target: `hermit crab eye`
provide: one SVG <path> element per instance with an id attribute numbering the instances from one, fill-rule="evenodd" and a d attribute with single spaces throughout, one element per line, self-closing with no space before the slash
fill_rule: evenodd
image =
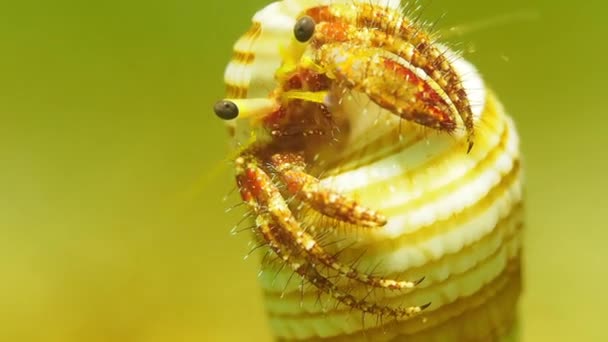
<path id="1" fill-rule="evenodd" d="M 214 111 L 216 115 L 220 118 L 224 120 L 229 120 L 234 119 L 238 116 L 239 112 L 237 105 L 233 102 L 225 100 L 222 100 L 215 103 L 214 107 Z"/>
<path id="2" fill-rule="evenodd" d="M 309 16 L 304 16 L 298 19 L 294 27 L 294 34 L 296 39 L 300 42 L 304 43 L 311 39 L 314 33 L 316 24 L 313 18 Z"/>

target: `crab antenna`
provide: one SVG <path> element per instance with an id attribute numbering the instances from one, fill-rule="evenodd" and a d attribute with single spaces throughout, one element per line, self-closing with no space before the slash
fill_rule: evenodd
<path id="1" fill-rule="evenodd" d="M 297 99 L 313 102 L 316 103 L 325 104 L 327 101 L 328 91 L 311 92 L 307 91 L 295 91 L 291 90 L 284 93 L 282 98 L 290 100 Z"/>

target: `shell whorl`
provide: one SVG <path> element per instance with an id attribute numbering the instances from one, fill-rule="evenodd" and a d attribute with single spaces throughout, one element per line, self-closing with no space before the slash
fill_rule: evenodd
<path id="1" fill-rule="evenodd" d="M 335 303 L 332 299 L 322 296 L 312 287 L 299 288 L 300 282 L 291 280 L 293 272 L 281 268 L 278 262 L 264 262 L 261 280 L 272 328 L 278 338 L 288 340 L 361 340 L 388 341 L 406 338 L 418 341 L 498 340 L 509 332 L 516 316 L 516 306 L 520 288 L 520 260 L 522 217 L 522 178 L 517 135 L 514 125 L 492 93 L 478 92 L 486 98 L 474 99 L 483 105 L 478 112 L 476 124 L 479 132 L 475 148 L 468 155 L 463 152 L 463 140 L 445 135 L 423 133 L 388 147 L 384 135 L 370 141 L 358 150 L 349 150 L 323 180 L 325 184 L 352 196 L 388 215 L 388 225 L 373 231 L 337 229 L 323 225 L 323 220 L 304 212 L 299 217 L 320 232 L 332 232 L 327 241 L 335 240 L 335 251 L 345 260 L 355 260 L 358 269 L 401 279 L 425 279 L 415 290 L 400 292 L 374 291 L 371 297 L 382 304 L 408 306 L 432 302 L 422 315 L 398 322 L 379 322 L 376 317 L 365 316 L 362 324 L 362 314 Z M 349 283 L 348 291 L 366 296 L 370 289 Z M 366 157 L 349 159 L 353 155 Z"/>

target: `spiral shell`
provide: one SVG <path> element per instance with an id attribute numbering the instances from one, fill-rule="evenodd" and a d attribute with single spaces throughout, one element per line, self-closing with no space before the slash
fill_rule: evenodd
<path id="1" fill-rule="evenodd" d="M 336 233 L 335 240 L 348 240 L 335 246 L 346 259 L 357 260 L 358 269 L 375 269 L 376 273 L 408 279 L 426 279 L 412 292 L 376 293 L 377 301 L 387 304 L 414 305 L 432 302 L 423 314 L 405 321 L 381 325 L 372 317 L 361 325 L 361 313 L 332 305 L 330 299 L 323 299 L 323 305 L 318 304 L 316 291 L 311 288 L 299 289 L 297 281 L 288 281 L 293 273 L 284 269 L 277 275 L 280 265 L 271 262 L 263 265 L 265 271 L 261 278 L 271 324 L 276 335 L 285 339 L 303 340 L 321 337 L 333 339 L 387 341 L 406 336 L 416 341 L 433 340 L 449 341 L 466 340 L 492 340 L 507 333 L 513 323 L 520 286 L 520 258 L 522 218 L 522 187 L 517 134 L 511 121 L 493 95 L 488 93 L 477 123 L 481 133 L 471 154 L 465 155 L 453 139 L 440 135 L 405 141 L 388 154 L 382 136 L 365 147 L 365 162 L 341 163 L 323 182 L 352 195 L 388 215 L 388 225 L 379 230 Z M 351 287 L 350 291 L 369 291 L 364 288 Z"/>
<path id="2" fill-rule="evenodd" d="M 260 280 L 272 329 L 277 338 L 283 340 L 360 340 L 383 341 L 401 340 L 426 341 L 497 340 L 512 335 L 521 283 L 520 266 L 522 215 L 522 175 L 517 134 L 514 125 L 493 93 L 487 89 L 474 67 L 453 54 L 450 59 L 463 80 L 463 85 L 472 106 L 476 135 L 474 149 L 466 154 L 466 134 L 462 130 L 448 135 L 405 122 L 368 100 L 364 94 L 351 91 L 341 99 L 339 109 L 349 123 L 349 130 L 339 147 L 327 146 L 318 151 L 317 163 L 312 166 L 320 176 L 322 184 L 357 200 L 387 216 L 388 224 L 378 229 L 359 229 L 346 226 L 331 226 L 319 215 L 303 209 L 294 213 L 299 221 L 321 233 L 329 248 L 358 269 L 402 279 L 424 279 L 415 289 L 397 291 L 370 289 L 363 284 L 344 281 L 340 284 L 350 293 L 382 305 L 413 306 L 432 303 L 423 313 L 404 320 L 397 320 L 367 315 L 339 304 L 328 296 L 294 278 L 294 272 L 283 265 L 280 259 L 263 258 Z M 282 64 L 280 48 L 288 47 L 295 19 L 305 9 L 322 1 L 286 0 L 269 5 L 254 16 L 252 28 L 235 44 L 235 54 L 226 71 L 227 98 L 262 98 L 275 86 L 274 71 Z M 239 143 L 244 143 L 256 126 L 237 120 L 230 123 Z M 379 2 L 394 7 L 400 6 L 398 1 Z M 359 1 L 348 0 L 355 7 Z"/>

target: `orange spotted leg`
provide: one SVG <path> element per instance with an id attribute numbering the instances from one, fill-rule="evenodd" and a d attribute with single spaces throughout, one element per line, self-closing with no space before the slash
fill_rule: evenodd
<path id="1" fill-rule="evenodd" d="M 452 63 L 439 46 L 434 43 L 432 34 L 424 30 L 404 16 L 390 8 L 384 8 L 368 4 L 362 4 L 358 9 L 356 15 L 344 21 L 337 12 L 323 10 L 323 6 L 308 11 L 312 18 L 313 24 L 310 30 L 314 32 L 307 40 L 313 38 L 313 44 L 320 46 L 330 43 L 349 43 L 342 45 L 375 47 L 392 53 L 407 61 L 408 65 L 421 69 L 439 86 L 444 90 L 449 99 L 457 109 L 454 114 L 458 114 L 462 119 L 468 134 L 469 151 L 473 144 L 474 136 L 473 117 L 468 97 L 462 83 L 461 77 L 456 71 Z M 342 61 L 347 60 L 343 55 L 332 61 Z M 378 18 L 393 18 L 388 20 L 378 20 Z M 435 126 L 436 121 L 432 120 L 431 127 Z M 315 21 L 319 24 L 314 25 Z M 366 50 L 359 48 L 360 51 Z"/>
<path id="2" fill-rule="evenodd" d="M 308 281 L 323 292 L 328 294 L 339 302 L 351 308 L 355 308 L 369 314 L 381 316 L 390 316 L 397 319 L 411 316 L 420 312 L 430 305 L 430 303 L 420 306 L 415 306 L 403 308 L 393 308 L 386 306 L 382 306 L 358 299 L 340 289 L 326 277 L 320 274 L 312 262 L 304 257 L 300 254 L 293 252 L 300 249 L 300 246 L 293 244 L 293 240 L 288 236 L 286 236 L 283 229 L 272 225 L 272 219 L 267 215 L 262 214 L 258 216 L 256 223 L 259 228 L 259 232 L 262 237 L 268 244 L 271 250 L 296 273 Z"/>
<path id="3" fill-rule="evenodd" d="M 430 35 L 409 23 L 407 19 L 390 9 L 377 9 L 371 5 L 362 5 L 362 10 L 353 15 L 342 18 L 338 11 L 327 10 L 325 5 L 309 11 L 311 17 L 305 16 L 300 18 L 294 28 L 295 38 L 301 42 L 309 42 L 317 49 L 312 59 L 304 58 L 301 66 L 306 67 L 305 64 L 318 72 L 325 73 L 347 85 L 348 88 L 362 90 L 376 103 L 407 120 L 442 131 L 453 132 L 456 127 L 454 117 L 461 116 L 468 134 L 469 151 L 473 145 L 474 135 L 473 118 L 469 101 L 460 77 L 446 55 L 433 43 Z M 382 76 L 386 76 L 387 72 L 392 72 L 396 82 L 386 82 Z M 396 20 L 378 21 L 378 17 L 392 17 Z M 417 68 L 424 71 L 424 78 L 414 72 Z M 377 76 L 377 80 L 370 79 L 370 75 Z M 395 56 L 387 58 L 389 52 Z"/>
<path id="4" fill-rule="evenodd" d="M 362 273 L 347 265 L 340 263 L 336 256 L 329 253 L 304 229 L 293 215 L 281 193 L 268 174 L 260 167 L 254 156 L 242 156 L 236 159 L 237 173 L 237 180 L 243 200 L 259 215 L 267 215 L 273 224 L 283 237 L 282 241 L 287 241 L 299 251 L 300 257 L 312 260 L 312 264 L 320 264 L 333 270 L 346 277 L 374 287 L 392 289 L 414 288 L 421 280 L 414 282 L 393 280 Z M 264 234 L 265 241 L 270 243 Z"/>
<path id="5" fill-rule="evenodd" d="M 326 216 L 345 222 L 363 226 L 372 227 L 384 226 L 387 222 L 386 217 L 377 212 L 360 205 L 355 201 L 330 189 L 324 188 L 318 179 L 305 172 L 305 165 L 303 157 L 301 155 L 290 153 L 284 154 L 276 154 L 271 157 L 271 162 L 278 173 L 280 178 L 287 186 L 289 192 L 293 194 L 300 200 L 310 205 L 312 208 Z"/>

